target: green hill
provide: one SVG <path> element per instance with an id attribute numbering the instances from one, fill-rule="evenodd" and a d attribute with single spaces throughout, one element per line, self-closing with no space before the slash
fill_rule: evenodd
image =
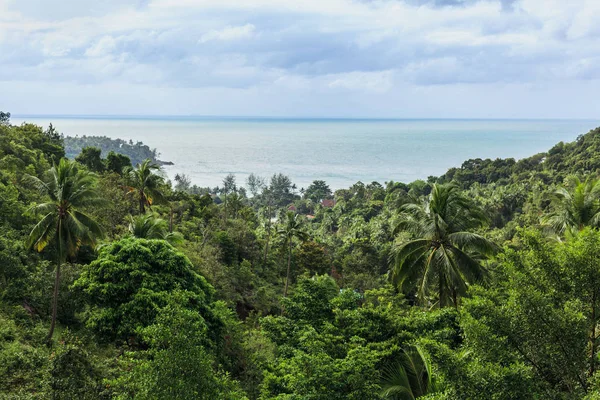
<path id="1" fill-rule="evenodd" d="M 82 149 L 86 147 L 96 147 L 101 150 L 101 154 L 104 158 L 111 151 L 129 157 L 133 165 L 139 164 L 146 159 L 150 159 L 155 163 L 162 165 L 170 165 L 170 162 L 164 162 L 158 159 L 159 155 L 156 149 L 152 149 L 141 142 L 126 141 L 121 139 L 114 139 L 104 136 L 77 136 L 73 137 L 67 136 L 63 139 L 67 158 L 73 159 L 80 154 Z"/>

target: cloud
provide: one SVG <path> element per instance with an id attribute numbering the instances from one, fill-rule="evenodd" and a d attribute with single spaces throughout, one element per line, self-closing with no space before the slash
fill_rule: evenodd
<path id="1" fill-rule="evenodd" d="M 352 72 L 339 75 L 332 77 L 328 86 L 331 88 L 341 88 L 351 90 L 360 90 L 376 92 L 385 92 L 392 88 L 392 71 L 379 71 L 377 72 Z"/>
<path id="2" fill-rule="evenodd" d="M 113 52 L 116 46 L 116 42 L 114 38 L 110 36 L 103 36 L 95 43 L 91 46 L 85 51 L 85 55 L 89 57 L 98 57 L 110 54 Z"/>
<path id="3" fill-rule="evenodd" d="M 138 85 L 160 91 L 203 90 L 230 94 L 239 91 L 264 94 L 264 112 L 277 109 L 283 97 L 296 98 L 294 112 L 313 108 L 299 103 L 309 94 L 317 94 L 328 103 L 347 101 L 349 97 L 374 101 L 373 109 L 388 96 L 400 96 L 412 90 L 430 90 L 434 87 L 471 85 L 484 91 L 484 85 L 522 85 L 523 90 L 544 85 L 562 90 L 567 83 L 591 82 L 600 79 L 596 46 L 600 37 L 600 3 L 596 0 L 370 0 L 198 0 L 157 0 L 107 1 L 67 0 L 58 3 L 41 0 L 0 0 L 0 84 L 28 81 L 43 90 L 56 84 L 77 85 L 96 93 L 107 87 Z M 11 101 L 6 91 L 0 91 L 0 102 Z"/>
<path id="4" fill-rule="evenodd" d="M 255 32 L 255 26 L 251 24 L 246 24 L 242 26 L 229 26 L 219 30 L 212 30 L 202 35 L 198 43 L 204 43 L 215 40 L 220 41 L 229 41 L 242 39 L 252 37 Z"/>

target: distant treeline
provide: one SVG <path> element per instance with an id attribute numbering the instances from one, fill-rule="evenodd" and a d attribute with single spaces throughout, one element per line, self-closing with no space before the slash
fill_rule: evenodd
<path id="1" fill-rule="evenodd" d="M 66 157 L 73 159 L 80 154 L 84 147 L 95 147 L 101 149 L 101 154 L 105 157 L 111 151 L 129 157 L 133 165 L 139 164 L 146 159 L 151 159 L 154 163 L 163 164 L 171 164 L 158 160 L 159 154 L 156 149 L 152 149 L 147 145 L 142 142 L 134 142 L 131 140 L 127 141 L 120 139 L 114 139 L 104 136 L 85 136 L 76 136 L 74 137 L 64 136 L 64 142 Z"/>
<path id="2" fill-rule="evenodd" d="M 600 128 L 596 128 L 587 134 L 579 136 L 576 141 L 567 143 L 559 142 L 547 152 L 537 154 L 517 161 L 512 158 L 491 160 L 478 158 L 465 161 L 460 168 L 452 168 L 439 178 L 430 177 L 429 181 L 441 183 L 454 181 L 464 188 L 469 188 L 473 183 L 486 184 L 497 183 L 503 185 L 521 182 L 532 177 L 547 184 L 563 182 L 568 175 L 585 173 L 596 174 L 600 173 Z"/>

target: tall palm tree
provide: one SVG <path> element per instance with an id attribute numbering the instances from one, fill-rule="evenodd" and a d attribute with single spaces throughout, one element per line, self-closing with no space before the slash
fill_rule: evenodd
<path id="1" fill-rule="evenodd" d="M 551 227 L 559 235 L 566 234 L 568 235 L 581 230 L 587 226 L 596 227 L 600 227 L 600 180 L 588 176 L 585 181 L 581 181 L 577 176 L 569 176 L 566 180 L 566 185 L 570 190 L 564 187 L 557 189 L 552 195 L 551 199 L 553 211 L 543 218 L 542 222 Z"/>
<path id="2" fill-rule="evenodd" d="M 266 234 L 265 247 L 264 245 L 263 254 L 263 269 L 265 265 L 266 266 L 269 249 L 271 233 L 272 229 L 271 224 L 272 226 L 271 218 L 265 218 L 265 219 L 261 221 L 261 226 L 264 230 Z M 265 212 L 264 214 L 268 217 L 268 214 Z"/>
<path id="3" fill-rule="evenodd" d="M 399 361 L 391 365 L 383 371 L 382 376 L 380 395 L 385 399 L 404 400 L 413 400 L 426 395 L 435 391 L 435 382 L 433 381 L 431 365 L 419 346 L 409 346 L 403 350 Z"/>
<path id="4" fill-rule="evenodd" d="M 402 206 L 395 232 L 406 231 L 413 235 L 416 239 L 405 242 L 395 252 L 395 263 L 391 272 L 391 280 L 401 288 L 406 290 L 416 287 L 420 300 L 424 301 L 432 287 L 437 288 L 438 304 L 440 308 L 452 303 L 457 307 L 457 297 L 466 291 L 467 285 L 483 280 L 487 277 L 487 270 L 480 264 L 479 259 L 494 252 L 496 248 L 494 244 L 478 234 L 468 231 L 482 225 L 486 219 L 483 213 L 472 201 L 461 195 L 459 187 L 452 184 L 440 185 L 436 184 L 427 198 L 421 202 L 408 203 Z"/>
<path id="5" fill-rule="evenodd" d="M 290 211 L 288 211 L 281 227 L 276 231 L 284 239 L 284 245 L 288 247 L 288 256 L 286 278 L 284 293 L 284 297 L 287 297 L 289 282 L 292 252 L 294 239 L 297 239 L 303 241 L 307 239 L 308 235 L 304 230 L 304 225 L 300 215 Z"/>
<path id="6" fill-rule="evenodd" d="M 52 337 L 55 328 L 61 265 L 69 257 L 73 257 L 82 244 L 95 245 L 96 239 L 104 237 L 104 233 L 100 225 L 92 218 L 78 209 L 82 207 L 100 205 L 103 201 L 95 190 L 95 175 L 79 168 L 77 163 L 62 158 L 58 165 L 54 165 L 47 173 L 47 177 L 44 181 L 30 175 L 28 178 L 43 194 L 48 196 L 50 201 L 34 206 L 33 210 L 42 215 L 41 219 L 34 227 L 30 233 L 27 243 L 28 247 L 40 252 L 50 244 L 56 251 L 56 268 L 52 308 L 52 318 L 48 339 Z"/>
<path id="7" fill-rule="evenodd" d="M 227 196 L 231 193 L 236 194 L 238 190 L 237 187 L 235 175 L 229 173 L 223 180 L 223 186 L 220 190 L 220 194 L 224 195 L 224 203 L 223 201 L 224 212 L 223 216 L 225 222 L 228 218 L 228 214 L 229 204 Z"/>
<path id="8" fill-rule="evenodd" d="M 134 237 L 148 239 L 158 239 L 165 240 L 172 244 L 179 243 L 182 239 L 182 235 L 178 232 L 170 232 L 168 223 L 166 220 L 159 218 L 152 214 L 143 214 L 130 218 L 130 223 L 128 227 L 129 231 Z"/>
<path id="9" fill-rule="evenodd" d="M 125 167 L 124 174 L 129 181 L 128 194 L 136 196 L 138 200 L 140 214 L 144 214 L 147 206 L 151 208 L 152 204 L 158 203 L 164 201 L 164 195 L 161 190 L 164 180 L 161 176 L 153 172 L 161 168 L 157 165 L 152 163 L 151 159 L 146 159 L 135 168 L 129 167 Z"/>
<path id="10" fill-rule="evenodd" d="M 272 212 L 272 208 L 274 204 L 273 193 L 271 189 L 266 186 L 263 190 L 262 196 L 266 202 L 266 206 L 264 210 L 265 214 L 265 228 L 267 235 L 265 247 L 264 252 L 263 264 L 266 265 L 268 255 L 271 236 L 271 228 Z"/>

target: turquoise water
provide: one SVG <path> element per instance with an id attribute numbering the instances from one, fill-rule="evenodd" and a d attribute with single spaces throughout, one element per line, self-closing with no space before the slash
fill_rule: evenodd
<path id="1" fill-rule="evenodd" d="M 241 184 L 251 172 L 266 177 L 279 172 L 289 175 L 299 187 L 305 187 L 315 179 L 323 179 L 333 188 L 346 188 L 359 181 L 383 183 L 390 180 L 406 182 L 442 174 L 449 168 L 460 166 L 464 160 L 471 158 L 522 158 L 547 150 L 559 141 L 570 141 L 600 125 L 600 121 L 564 120 L 325 120 L 221 118 L 175 118 L 47 117 L 25 118 L 12 118 L 14 124 L 24 120 L 46 126 L 52 122 L 58 130 L 66 135 L 102 135 L 136 141 L 142 141 L 160 152 L 162 160 L 171 161 L 176 165 L 164 167 L 169 178 L 182 172 L 188 175 L 194 184 L 216 187 L 228 173 L 235 173 Z"/>

